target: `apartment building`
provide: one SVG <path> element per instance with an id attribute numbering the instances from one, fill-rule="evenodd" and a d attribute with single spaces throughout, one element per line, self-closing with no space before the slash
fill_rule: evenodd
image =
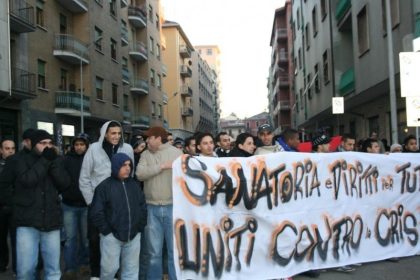
<path id="1" fill-rule="evenodd" d="M 36 30 L 35 21 L 35 7 L 26 1 L 7 0 L 0 3 L 0 100 L 0 135 L 3 137 L 11 137 L 17 142 L 22 131 L 22 126 L 21 124 L 22 116 L 21 112 L 25 111 L 28 107 L 29 102 L 36 97 L 35 82 L 36 77 L 34 73 L 29 72 L 29 66 L 28 53 L 30 45 L 29 40 L 29 34 Z"/>
<path id="2" fill-rule="evenodd" d="M 215 135 L 217 134 L 217 121 L 215 118 L 215 95 L 217 84 L 214 74 L 214 70 L 208 65 L 206 61 L 202 59 L 198 52 L 194 51 L 191 58 L 192 64 L 192 71 L 194 76 L 191 80 L 192 89 L 194 93 L 192 97 L 192 102 L 194 114 L 193 115 L 193 125 L 194 131 L 209 132 Z"/>
<path id="3" fill-rule="evenodd" d="M 112 0 L 108 1 L 98 0 L 58 0 L 54 1 L 32 0 L 27 2 L 10 0 L 10 9 L 19 2 L 16 15 L 27 15 L 26 9 L 31 8 L 33 25 L 30 33 L 11 33 L 10 43 L 11 65 L 30 73 L 35 73 L 35 88 L 27 100 L 21 103 L 16 113 L 21 130 L 28 127 L 43 128 L 55 135 L 58 144 L 67 143 L 73 135 L 81 131 L 88 132 L 95 140 L 99 135 L 99 127 L 107 120 L 114 119 L 122 122 L 126 133 L 130 133 L 134 129 L 146 129 L 151 125 L 163 125 L 163 106 L 164 98 L 162 90 L 164 72 L 161 53 L 161 30 L 160 1 L 138 0 Z"/>
<path id="4" fill-rule="evenodd" d="M 220 132 L 220 126 L 221 104 L 221 100 L 220 95 L 222 91 L 221 78 L 221 51 L 217 45 L 197 45 L 193 47 L 199 54 L 202 59 L 206 61 L 209 66 L 213 69 L 213 78 L 216 82 L 216 86 L 213 95 L 214 99 L 213 106 L 214 114 L 213 118 L 215 123 L 217 124 L 216 131 Z"/>
<path id="5" fill-rule="evenodd" d="M 165 41 L 166 47 L 163 52 L 163 59 L 167 66 L 167 74 L 164 85 L 164 92 L 166 92 L 168 97 L 167 105 L 165 107 L 165 116 L 168 122 L 169 130 L 177 137 L 185 138 L 191 136 L 195 130 L 193 119 L 194 114 L 200 114 L 193 109 L 194 103 L 193 96 L 197 95 L 196 100 L 199 94 L 193 90 L 192 80 L 197 73 L 192 70 L 192 54 L 194 50 L 192 45 L 179 23 L 166 20 L 163 24 L 162 30 Z"/>
<path id="6" fill-rule="evenodd" d="M 271 34 L 270 45 L 272 49 L 271 58 L 271 62 L 268 79 L 268 104 L 270 120 L 275 130 L 274 133 L 278 134 L 279 133 L 286 128 L 292 126 L 292 119 L 291 110 L 293 98 L 290 83 L 290 78 L 293 74 L 293 64 L 289 50 L 291 47 L 291 29 L 290 25 L 291 11 L 291 5 L 290 1 L 286 1 L 285 6 L 275 10 L 273 25 Z"/>
<path id="7" fill-rule="evenodd" d="M 270 123 L 270 117 L 269 113 L 265 112 L 263 112 L 256 115 L 252 116 L 248 118 L 245 118 L 244 123 L 245 123 L 246 131 L 254 136 L 257 136 L 258 132 L 258 127 L 263 124 Z"/>
<path id="8" fill-rule="evenodd" d="M 377 131 L 380 138 L 391 139 L 388 57 L 385 4 L 385 0 L 379 1 L 362 0 L 358 1 L 341 0 L 337 1 L 318 0 L 314 1 L 294 0 L 292 4 L 292 16 L 291 20 L 293 47 L 292 51 L 295 68 L 293 86 L 295 100 L 292 107 L 293 121 L 292 125 L 305 130 L 310 135 L 320 129 L 327 130 L 332 134 L 352 133 L 358 138 L 366 137 L 373 131 Z M 404 1 L 396 0 L 391 2 L 391 17 L 394 58 L 392 62 L 396 71 L 396 82 L 398 135 L 400 142 L 408 133 L 414 133 L 413 129 L 406 126 L 405 102 L 400 96 L 399 73 L 399 64 L 398 53 L 404 51 L 412 51 L 412 40 L 414 31 L 413 8 L 415 1 Z M 332 97 L 344 96 L 345 114 L 332 115 Z"/>
<path id="9" fill-rule="evenodd" d="M 235 140 L 238 135 L 246 131 L 246 128 L 244 120 L 240 119 L 235 113 L 231 113 L 231 114 L 225 117 L 220 119 L 220 123 L 221 131 L 227 132 L 229 136 L 234 140 Z"/>

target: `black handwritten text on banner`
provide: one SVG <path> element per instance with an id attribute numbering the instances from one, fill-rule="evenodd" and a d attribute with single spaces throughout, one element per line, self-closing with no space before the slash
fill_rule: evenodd
<path id="1" fill-rule="evenodd" d="M 229 279 L 269 279 L 291 276 L 306 270 L 339 266 L 359 262 L 373 261 L 393 257 L 413 255 L 420 252 L 419 236 L 420 206 L 420 156 L 416 154 L 371 155 L 360 153 L 309 154 L 303 153 L 278 153 L 265 156 L 256 156 L 248 158 L 211 158 L 182 156 L 173 164 L 174 230 L 174 256 L 178 279 L 218 278 Z"/>

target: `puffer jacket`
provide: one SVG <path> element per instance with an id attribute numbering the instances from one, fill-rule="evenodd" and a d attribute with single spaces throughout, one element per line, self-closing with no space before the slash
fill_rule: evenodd
<path id="1" fill-rule="evenodd" d="M 128 159 L 133 169 L 133 164 L 130 157 L 123 153 L 117 153 L 112 158 L 111 164 L 112 168 L 112 175 L 99 184 L 95 191 L 92 203 L 90 207 L 89 216 L 90 220 L 99 230 L 104 235 L 113 234 L 116 239 L 125 242 L 132 240 L 139 232 L 142 232 L 147 222 L 147 210 L 144 195 L 141 189 L 137 183 L 132 177 L 122 180 L 118 178 L 118 171 Z"/>
<path id="2" fill-rule="evenodd" d="M 15 183 L 13 216 L 15 225 L 18 226 L 33 227 L 41 231 L 50 231 L 60 229 L 63 223 L 61 204 L 60 193 L 69 187 L 70 181 L 68 174 L 64 169 L 62 158 L 59 157 L 52 161 L 37 155 L 33 149 L 30 153 L 24 154 L 17 159 L 16 166 L 16 171 L 17 175 Z"/>

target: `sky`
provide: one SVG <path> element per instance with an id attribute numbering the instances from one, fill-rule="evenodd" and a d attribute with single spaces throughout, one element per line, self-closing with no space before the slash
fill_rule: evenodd
<path id="1" fill-rule="evenodd" d="M 270 41 L 275 9 L 284 6 L 284 0 L 262 0 L 258 1 L 244 0 L 161 0 L 166 20 L 178 22 L 193 45 L 218 45 L 221 51 L 221 102 L 222 118 L 234 112 L 240 118 L 250 117 L 267 110 L 268 96 L 267 81 L 271 59 L 271 52 Z"/>

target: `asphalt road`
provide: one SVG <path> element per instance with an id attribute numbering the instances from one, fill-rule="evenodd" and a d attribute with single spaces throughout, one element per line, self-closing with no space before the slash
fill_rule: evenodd
<path id="1" fill-rule="evenodd" d="M 420 280 L 420 256 L 402 258 L 397 262 L 384 261 L 364 264 L 361 266 L 356 268 L 356 271 L 349 273 L 336 272 L 331 270 L 322 273 L 318 279 L 325 280 L 348 280 L 352 279 L 365 280 Z M 9 280 L 14 278 L 10 270 L 5 273 L 0 273 L 0 280 Z M 312 279 L 304 276 L 294 276 L 293 280 L 299 280 Z"/>

